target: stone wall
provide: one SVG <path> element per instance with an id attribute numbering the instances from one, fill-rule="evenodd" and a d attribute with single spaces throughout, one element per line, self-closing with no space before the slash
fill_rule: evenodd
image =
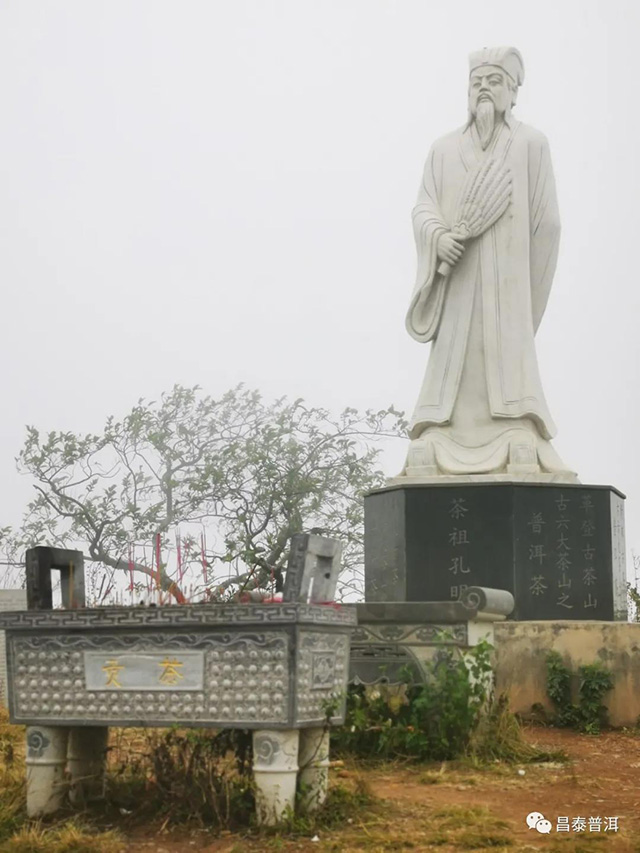
<path id="1" fill-rule="evenodd" d="M 496 685 L 498 692 L 508 692 L 512 710 L 527 716 L 535 702 L 547 708 L 552 708 L 546 692 L 546 657 L 549 651 L 559 652 L 573 672 L 581 665 L 599 661 L 614 673 L 614 688 L 603 700 L 609 711 L 610 723 L 615 726 L 634 726 L 640 715 L 640 623 L 614 622 L 564 622 L 533 621 L 529 622 L 506 622 L 495 624 L 496 666 Z"/>
<path id="2" fill-rule="evenodd" d="M 22 610 L 26 610 L 26 591 L 21 589 L 15 590 L 0 590 L 0 611 Z M 5 705 L 7 700 L 6 693 L 6 665 L 5 642 L 4 632 L 0 630 L 0 705 Z"/>

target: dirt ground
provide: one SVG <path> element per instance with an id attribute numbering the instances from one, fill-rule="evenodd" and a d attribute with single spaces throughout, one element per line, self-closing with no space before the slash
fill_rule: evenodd
<path id="1" fill-rule="evenodd" d="M 549 728 L 526 728 L 525 739 L 545 749 L 564 750 L 571 761 L 511 767 L 500 765 L 486 769 L 444 764 L 415 767 L 387 765 L 373 769 L 352 767 L 331 772 L 349 785 L 360 775 L 376 798 L 372 808 L 356 814 L 341 828 L 319 832 L 316 839 L 228 835 L 214 839 L 206 833 L 173 836 L 136 833 L 122 850 L 127 853 L 148 849 L 157 853 L 256 853 L 260 851 L 353 851 L 436 850 L 446 853 L 465 850 L 545 851 L 549 853 L 599 853 L 640 853 L 640 737 L 637 733 L 611 732 L 595 737 Z M 526 818 L 532 812 L 539 812 L 553 825 L 548 835 L 527 827 Z M 557 832 L 558 817 L 586 819 L 586 831 Z M 602 818 L 600 832 L 589 828 L 589 818 Z M 604 830 L 609 818 L 617 818 L 618 831 Z"/>

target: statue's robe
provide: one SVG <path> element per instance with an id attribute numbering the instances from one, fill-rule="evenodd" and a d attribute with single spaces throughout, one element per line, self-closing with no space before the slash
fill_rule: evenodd
<path id="1" fill-rule="evenodd" d="M 420 342 L 433 341 L 425 378 L 409 431 L 413 440 L 436 431 L 459 447 L 480 446 L 495 450 L 501 431 L 526 428 L 549 449 L 548 441 L 556 430 L 543 395 L 533 338 L 544 313 L 556 266 L 560 229 L 554 180 L 547 140 L 540 132 L 512 119 L 497 125 L 492 142 L 484 152 L 473 122 L 436 142 L 429 154 L 413 218 L 418 257 L 417 280 L 406 320 L 409 334 Z M 453 229 L 460 191 L 470 170 L 475 170 L 486 157 L 496 158 L 512 171 L 512 202 L 500 219 L 482 235 L 467 242 L 464 254 L 447 277 L 438 273 L 437 241 L 442 234 Z M 469 461 L 468 470 L 490 470 L 478 455 Z M 563 465 L 550 449 L 550 466 Z"/>

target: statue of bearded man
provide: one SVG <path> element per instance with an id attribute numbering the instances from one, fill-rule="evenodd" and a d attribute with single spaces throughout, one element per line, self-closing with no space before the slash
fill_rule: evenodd
<path id="1" fill-rule="evenodd" d="M 470 56 L 469 118 L 465 126 L 438 140 L 429 153 L 413 219 L 418 258 L 417 278 L 406 322 L 409 334 L 419 342 L 433 342 L 424 382 L 410 427 L 411 443 L 404 475 L 428 480 L 454 475 L 503 475 L 505 479 L 577 481 L 549 443 L 556 430 L 543 394 L 533 339 L 544 313 L 556 266 L 560 229 L 554 181 L 547 139 L 538 131 L 514 119 L 512 109 L 525 74 L 521 54 L 511 46 L 483 50 Z M 476 232 L 458 220 L 465 197 L 476 219 Z"/>

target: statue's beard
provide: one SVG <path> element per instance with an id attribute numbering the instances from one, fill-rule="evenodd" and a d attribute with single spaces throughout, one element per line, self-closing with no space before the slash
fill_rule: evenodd
<path id="1" fill-rule="evenodd" d="M 493 136 L 496 118 L 495 106 L 492 100 L 487 98 L 479 101 L 477 105 L 475 120 L 481 144 L 482 149 L 485 150 L 489 144 Z"/>

